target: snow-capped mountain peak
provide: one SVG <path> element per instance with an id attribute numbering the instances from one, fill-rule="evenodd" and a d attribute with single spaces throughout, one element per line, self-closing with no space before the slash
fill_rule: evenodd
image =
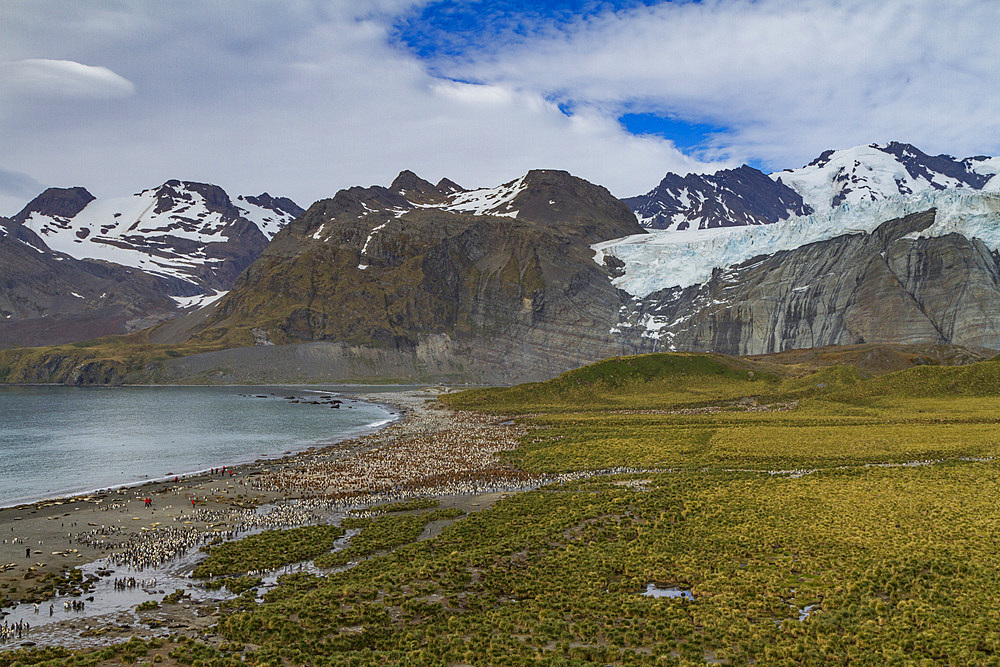
<path id="1" fill-rule="evenodd" d="M 799 169 L 791 169 L 771 174 L 772 178 L 800 193 L 804 201 L 817 212 L 846 203 L 881 200 L 889 197 L 954 188 L 982 189 L 991 179 L 990 171 L 998 168 L 992 158 L 977 157 L 959 160 L 947 155 L 929 156 L 910 144 L 891 142 L 883 145 L 873 144 L 834 151 L 829 149 L 807 165 Z"/>
<path id="2" fill-rule="evenodd" d="M 884 144 L 871 144 L 840 150 L 827 150 L 802 168 L 785 170 L 767 175 L 749 166 L 707 174 L 667 174 L 656 188 L 645 195 L 625 199 L 644 227 L 651 229 L 683 230 L 766 224 L 793 217 L 822 212 L 841 205 L 883 200 L 888 198 L 956 188 L 1000 192 L 1000 158 L 981 156 L 958 159 L 948 155 L 929 155 L 908 143 L 891 142 Z"/>
<path id="3" fill-rule="evenodd" d="M 289 222 L 302 213 L 302 209 L 286 198 L 274 198 L 266 194 L 238 198 L 235 204 L 220 186 L 171 179 L 159 186 L 126 197 L 97 199 L 83 188 L 49 188 L 26 206 L 13 220 L 39 236 L 49 248 L 78 259 L 97 259 L 137 268 L 157 276 L 185 281 L 208 291 L 227 290 L 238 273 L 256 258 L 270 239 Z"/>
<path id="4" fill-rule="evenodd" d="M 722 170 L 712 174 L 689 174 L 684 177 L 669 172 L 649 194 L 623 200 L 630 206 L 643 226 L 652 229 L 682 230 L 765 224 L 812 212 L 803 202 L 802 196 L 782 183 L 774 181 L 757 169 L 744 165 L 738 169 Z"/>

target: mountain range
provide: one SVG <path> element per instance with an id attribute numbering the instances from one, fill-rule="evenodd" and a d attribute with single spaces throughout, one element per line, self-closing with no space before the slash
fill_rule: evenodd
<path id="1" fill-rule="evenodd" d="M 373 379 L 507 383 L 549 377 L 568 368 L 612 355 L 674 349 L 755 355 L 826 346 L 886 343 L 1000 349 L 1000 201 L 1000 158 L 930 156 L 907 144 L 891 143 L 825 152 L 803 168 L 765 174 L 749 166 L 704 175 L 666 175 L 650 194 L 618 201 L 606 189 L 557 170 L 535 170 L 498 187 L 467 190 L 445 178 L 434 185 L 405 170 L 388 186 L 351 187 L 302 211 L 289 200 L 266 196 L 231 199 L 218 187 L 175 181 L 121 200 L 96 200 L 81 188 L 47 191 L 0 228 L 0 249 L 27 265 L 0 289 L 0 347 L 12 325 L 65 314 L 67 325 L 85 318 L 68 312 L 99 295 L 125 294 L 116 325 L 127 329 L 156 318 L 174 318 L 128 339 L 174 348 L 174 354 L 142 364 L 142 380 L 207 382 Z M 24 286 L 32 275 L 58 275 L 56 268 L 90 276 L 80 297 L 66 297 L 57 286 L 31 310 L 12 311 L 11 283 Z M 7 370 L 7 380 L 62 380 L 69 362 L 50 364 L 39 375 L 18 351 L 18 372 Z"/>
<path id="2" fill-rule="evenodd" d="M 707 175 L 696 174 L 680 175 L 669 173 L 648 194 L 624 199 L 647 229 L 683 230 L 764 224 L 825 211 L 842 205 L 882 200 L 890 197 L 959 188 L 1000 192 L 1000 158 L 981 156 L 958 159 L 945 155 L 929 156 L 910 144 L 891 142 L 883 145 L 874 144 L 843 150 L 827 150 L 803 168 L 778 171 L 768 175 L 748 165 Z"/>

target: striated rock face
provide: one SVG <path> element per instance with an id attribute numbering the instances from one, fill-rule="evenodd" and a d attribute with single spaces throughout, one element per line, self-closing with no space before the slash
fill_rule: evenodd
<path id="1" fill-rule="evenodd" d="M 609 333 L 629 296 L 610 285 L 608 270 L 594 263 L 589 243 L 643 231 L 628 208 L 604 189 L 559 171 L 533 171 L 515 181 L 493 189 L 462 191 L 449 181 L 435 186 L 404 171 L 390 187 L 352 188 L 317 203 L 276 237 L 263 255 L 245 273 L 194 338 L 208 342 L 223 337 L 249 345 L 265 337 L 276 346 L 317 341 L 345 344 L 344 355 L 362 347 L 380 351 L 370 367 L 374 375 L 396 375 L 402 367 L 438 368 L 434 375 L 498 382 L 539 379 L 595 359 L 634 351 L 627 342 Z"/>
<path id="2" fill-rule="evenodd" d="M 756 355 L 801 348 L 868 343 L 912 344 L 917 343 L 951 344 L 968 347 L 1000 349 L 1000 258 L 977 239 L 955 234 L 920 239 L 918 233 L 934 224 L 935 210 L 885 222 L 870 233 L 849 234 L 716 270 L 708 282 L 684 288 L 670 288 L 648 295 L 621 326 L 626 336 L 642 322 L 660 321 L 658 348 Z"/>

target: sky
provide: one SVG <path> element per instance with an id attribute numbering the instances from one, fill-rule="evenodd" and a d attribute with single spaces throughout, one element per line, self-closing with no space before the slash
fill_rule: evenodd
<path id="1" fill-rule="evenodd" d="M 457 0 L 4 0 L 0 5 L 0 215 L 12 215 L 44 188 L 82 185 L 99 197 L 125 196 L 173 178 L 221 184 L 231 195 L 267 192 L 307 205 L 353 185 L 387 184 L 404 168 L 435 182 L 445 176 L 468 188 L 499 185 L 535 168 L 565 169 L 625 197 L 650 191 L 667 172 L 708 172 L 747 163 L 767 171 L 803 166 L 824 150 L 899 139 L 932 154 L 1000 155 L 1000 3 L 989 0 L 674 0 L 461 1 Z"/>

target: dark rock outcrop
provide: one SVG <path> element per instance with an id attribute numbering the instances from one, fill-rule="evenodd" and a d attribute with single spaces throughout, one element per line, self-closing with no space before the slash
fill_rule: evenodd
<path id="1" fill-rule="evenodd" d="M 644 195 L 624 199 L 646 228 L 679 230 L 765 224 L 813 212 L 811 208 L 803 203 L 801 195 L 782 183 L 775 181 L 757 169 L 744 165 L 736 169 L 719 171 L 713 174 L 689 174 L 683 177 L 669 172 L 655 189 Z"/>
<path id="2" fill-rule="evenodd" d="M 47 189 L 31 201 L 18 213 L 11 219 L 18 225 L 24 223 L 32 214 L 37 213 L 46 216 L 72 218 L 85 208 L 95 197 L 83 187 L 59 188 L 52 187 Z"/>

